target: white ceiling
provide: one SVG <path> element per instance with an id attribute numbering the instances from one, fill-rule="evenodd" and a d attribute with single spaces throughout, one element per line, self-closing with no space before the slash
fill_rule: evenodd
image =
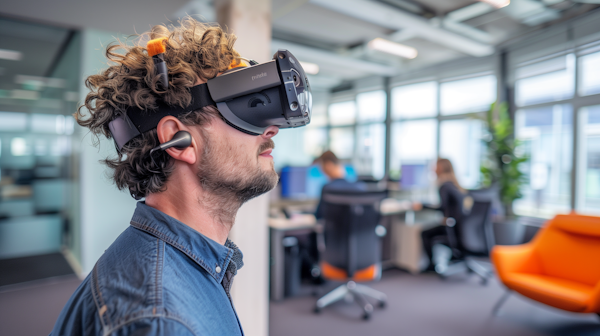
<path id="1" fill-rule="evenodd" d="M 519 35 L 549 25 L 575 13 L 579 14 L 599 6 L 577 3 L 573 0 L 515 0 L 506 8 L 498 9 L 474 0 L 272 0 L 273 38 L 272 49 L 289 48 L 300 60 L 316 63 L 322 68 L 318 75 L 311 78 L 314 87 L 327 90 L 347 81 L 367 76 L 391 76 L 407 71 L 466 56 L 484 56 L 493 53 L 497 44 Z M 72 29 L 90 28 L 127 34 L 145 31 L 153 24 L 172 22 L 185 13 L 199 15 L 210 21 L 216 19 L 211 0 L 126 0 L 85 1 L 81 0 L 0 0 L 0 16 Z M 31 69 L 18 69 L 22 74 L 43 75 L 51 57 L 41 55 L 55 55 L 58 42 L 66 37 L 67 29 L 57 29 L 33 33 L 39 41 L 33 47 L 12 45 L 19 40 L 14 38 L 24 30 L 0 24 L 0 48 L 31 48 L 24 54 L 31 58 Z M 416 48 L 419 53 L 415 59 L 409 60 L 369 50 L 365 45 L 375 37 L 382 37 Z"/>

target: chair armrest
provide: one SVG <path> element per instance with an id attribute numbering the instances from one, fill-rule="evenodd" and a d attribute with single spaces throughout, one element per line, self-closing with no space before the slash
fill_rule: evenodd
<path id="1" fill-rule="evenodd" d="M 504 280 L 508 274 L 521 271 L 529 271 L 533 273 L 540 267 L 534 263 L 534 252 L 532 243 L 518 245 L 506 246 L 497 245 L 493 247 L 491 254 L 491 258 L 499 276 L 504 282 Z"/>
<path id="2" fill-rule="evenodd" d="M 590 299 L 591 301 L 587 311 L 589 312 L 600 313 L 600 280 L 596 285 L 593 291 L 593 293 Z"/>

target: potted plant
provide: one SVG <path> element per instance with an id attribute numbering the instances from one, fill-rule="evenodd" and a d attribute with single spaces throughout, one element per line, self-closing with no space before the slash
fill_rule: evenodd
<path id="1" fill-rule="evenodd" d="M 508 224 L 500 228 L 501 233 L 495 228 L 497 243 L 516 244 L 521 242 L 524 232 L 524 227 L 517 222 L 513 209 L 513 201 L 522 197 L 521 186 L 528 181 L 522 170 L 521 164 L 529 160 L 528 156 L 519 154 L 520 141 L 515 139 L 513 123 L 508 112 L 508 107 L 506 103 L 493 103 L 487 114 L 488 137 L 484 139 L 487 149 L 487 155 L 481 164 L 482 186 L 497 189 L 504 214 L 496 213 L 494 217 L 494 223 Z"/>

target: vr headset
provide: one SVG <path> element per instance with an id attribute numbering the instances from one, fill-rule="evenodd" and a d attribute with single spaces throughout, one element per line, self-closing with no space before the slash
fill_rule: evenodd
<path id="1" fill-rule="evenodd" d="M 249 66 L 233 68 L 214 78 L 210 79 L 206 83 L 191 87 L 192 101 L 185 109 L 179 106 L 169 105 L 162 101 L 157 102 L 158 107 L 154 110 L 143 110 L 136 107 L 130 107 L 123 113 L 109 123 L 109 128 L 119 151 L 132 139 L 156 127 L 161 119 L 168 115 L 176 116 L 211 105 L 215 105 L 226 123 L 239 131 L 252 135 L 261 135 L 267 127 L 272 125 L 282 128 L 302 127 L 310 123 L 312 107 L 312 95 L 308 80 L 300 63 L 289 51 L 281 49 L 274 54 L 273 60 L 260 64 L 249 59 Z M 162 84 L 165 89 L 168 85 L 163 56 L 153 55 L 155 67 L 164 79 Z"/>

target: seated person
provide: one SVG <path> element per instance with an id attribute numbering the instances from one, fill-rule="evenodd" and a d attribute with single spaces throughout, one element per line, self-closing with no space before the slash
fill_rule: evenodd
<path id="1" fill-rule="evenodd" d="M 323 172 L 330 180 L 323 188 L 322 192 L 330 190 L 347 190 L 351 191 L 362 190 L 366 190 L 366 185 L 361 182 L 348 182 L 345 178 L 345 169 L 337 157 L 333 152 L 328 150 L 323 153 L 319 158 L 315 159 L 314 163 L 319 163 Z M 314 216 L 318 219 L 324 218 L 324 205 L 321 197 Z"/>
<path id="2" fill-rule="evenodd" d="M 432 251 L 435 240 L 447 240 L 447 232 L 445 227 L 447 218 L 454 218 L 456 221 L 455 229 L 459 230 L 459 224 L 464 216 L 463 209 L 463 203 L 467 195 L 465 190 L 459 185 L 454 172 L 452 164 L 448 159 L 438 158 L 436 165 L 435 172 L 437 176 L 437 183 L 439 188 L 440 202 L 440 206 L 435 206 L 424 204 L 417 202 L 413 203 L 413 210 L 418 211 L 424 208 L 437 210 L 442 212 L 444 217 L 441 225 L 423 231 L 421 235 L 423 242 L 423 246 L 429 258 L 430 262 L 428 270 L 434 270 Z"/>

